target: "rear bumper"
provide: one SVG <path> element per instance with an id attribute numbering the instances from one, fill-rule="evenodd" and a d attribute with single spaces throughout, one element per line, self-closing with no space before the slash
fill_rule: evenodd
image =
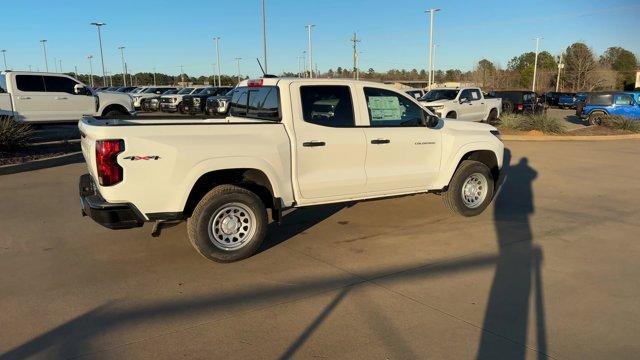
<path id="1" fill-rule="evenodd" d="M 79 191 L 82 215 L 91 217 L 96 222 L 101 225 L 110 229 L 128 229 L 142 226 L 144 222 L 144 218 L 134 205 L 127 203 L 109 203 L 101 196 L 89 174 L 83 174 L 79 180 Z"/>

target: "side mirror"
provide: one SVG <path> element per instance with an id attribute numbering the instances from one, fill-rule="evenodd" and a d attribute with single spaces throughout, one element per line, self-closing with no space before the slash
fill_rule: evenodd
<path id="1" fill-rule="evenodd" d="M 421 124 L 426 127 L 432 128 L 437 126 L 439 122 L 439 118 L 437 116 L 431 115 L 425 112 L 421 120 Z"/>
<path id="2" fill-rule="evenodd" d="M 74 94 L 79 95 L 84 95 L 88 93 L 89 92 L 87 88 L 84 85 L 80 84 L 76 84 L 74 87 Z"/>
<path id="3" fill-rule="evenodd" d="M 466 98 L 460 98 L 459 101 L 460 104 L 465 103 L 470 101 Z"/>

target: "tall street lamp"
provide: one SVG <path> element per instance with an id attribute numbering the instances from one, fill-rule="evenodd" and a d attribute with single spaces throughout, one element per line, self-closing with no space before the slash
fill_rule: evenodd
<path id="1" fill-rule="evenodd" d="M 426 11 L 426 13 L 429 13 L 430 17 L 429 43 L 429 51 L 428 68 L 429 72 L 428 79 L 428 90 L 432 90 L 431 89 L 433 78 L 433 70 L 432 66 L 433 58 L 433 32 L 434 16 L 435 12 L 440 11 L 440 9 L 433 9 L 433 8 Z"/>
<path id="2" fill-rule="evenodd" d="M 265 0 L 262 0 L 261 4 L 262 6 L 262 12 L 263 38 L 263 42 L 264 64 L 264 69 L 265 73 L 268 73 L 267 56 L 267 49 L 266 28 L 266 15 Z"/>
<path id="3" fill-rule="evenodd" d="M 47 40 L 45 39 L 39 41 L 42 43 L 44 53 L 45 67 L 47 73 L 48 71 L 48 65 L 46 49 L 46 44 Z"/>
<path id="4" fill-rule="evenodd" d="M 103 84 L 107 83 L 106 82 L 106 74 L 104 64 L 104 60 L 102 44 L 101 35 L 101 27 L 107 24 L 105 23 L 98 22 L 94 22 L 90 24 L 96 26 L 98 34 L 99 40 L 100 53 L 101 57 L 101 61 L 103 77 Z"/>
<path id="5" fill-rule="evenodd" d="M 216 65 L 217 63 L 218 81 L 218 86 L 221 86 L 221 79 L 220 62 L 220 58 L 219 43 L 220 37 L 214 37 L 213 40 L 215 41 L 216 47 L 217 60 Z"/>
<path id="6" fill-rule="evenodd" d="M 237 74 L 238 84 L 240 81 L 240 60 L 243 58 L 237 57 L 235 59 L 237 63 Z"/>
<path id="7" fill-rule="evenodd" d="M 316 26 L 313 24 L 309 24 L 304 26 L 307 28 L 308 34 L 308 43 L 309 63 L 309 72 L 310 78 L 313 78 L 313 59 L 312 44 L 312 40 L 311 36 L 312 28 Z"/>
<path id="8" fill-rule="evenodd" d="M 123 46 L 118 47 L 118 48 L 121 52 L 121 57 L 123 69 L 123 86 L 127 87 L 126 79 L 127 75 L 127 71 L 125 63 L 124 55 L 124 51 L 125 47 Z"/>
<path id="9" fill-rule="evenodd" d="M 87 58 L 89 60 L 90 70 L 90 74 L 91 86 L 93 89 L 94 85 L 93 72 L 92 65 L 92 61 L 93 55 L 88 55 Z"/>
<path id="10" fill-rule="evenodd" d="M 0 51 L 1 53 L 2 51 L 4 63 L 4 69 L 7 70 L 8 70 L 6 58 L 6 51 L 8 50 L 3 49 L 1 50 Z"/>
<path id="11" fill-rule="evenodd" d="M 532 91 L 535 92 L 536 84 L 537 72 L 537 68 L 539 49 L 539 41 L 544 38 L 540 37 L 537 37 L 534 39 L 536 42 L 535 58 L 534 63 L 534 69 L 532 85 Z"/>

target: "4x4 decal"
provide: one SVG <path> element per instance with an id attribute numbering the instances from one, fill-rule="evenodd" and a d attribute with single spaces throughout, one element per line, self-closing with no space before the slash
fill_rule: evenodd
<path id="1" fill-rule="evenodd" d="M 142 160 L 157 160 L 161 158 L 159 156 L 155 156 L 147 155 L 145 156 L 130 156 L 124 157 L 124 159 L 133 161 Z"/>

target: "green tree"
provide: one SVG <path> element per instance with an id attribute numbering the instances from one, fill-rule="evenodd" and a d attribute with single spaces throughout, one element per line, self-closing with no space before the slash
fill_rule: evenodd
<path id="1" fill-rule="evenodd" d="M 609 47 L 602 55 L 599 60 L 600 64 L 605 67 L 617 71 L 617 80 L 616 85 L 620 88 L 626 88 L 635 84 L 635 74 L 638 67 L 638 61 L 636 57 L 632 52 L 620 47 Z"/>

